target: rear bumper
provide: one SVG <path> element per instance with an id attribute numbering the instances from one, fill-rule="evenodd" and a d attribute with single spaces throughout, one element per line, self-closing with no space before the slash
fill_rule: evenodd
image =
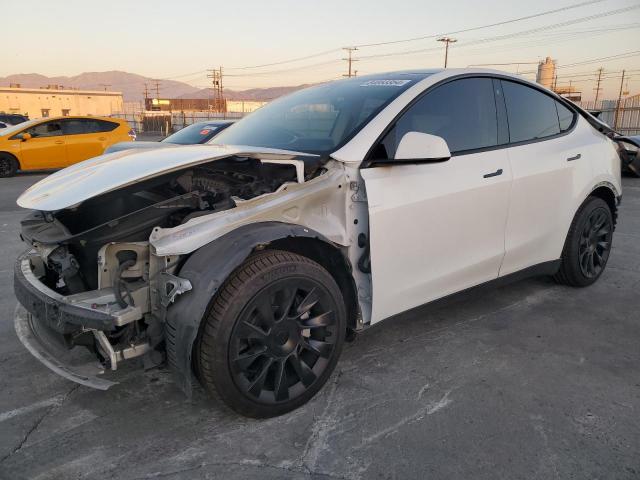
<path id="1" fill-rule="evenodd" d="M 35 317 L 19 304 L 16 309 L 14 323 L 17 336 L 30 353 L 43 364 L 57 374 L 72 381 L 95 389 L 106 390 L 117 383 L 96 376 L 104 373 L 104 367 L 95 359 L 86 361 L 79 353 L 89 354 L 89 351 L 81 352 L 77 349 L 70 350 L 66 347 L 63 335 L 59 332 L 53 330 Z"/>

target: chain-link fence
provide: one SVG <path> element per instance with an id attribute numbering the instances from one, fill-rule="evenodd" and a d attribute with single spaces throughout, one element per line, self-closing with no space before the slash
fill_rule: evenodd
<path id="1" fill-rule="evenodd" d="M 596 102 L 579 102 L 580 106 L 585 110 L 601 112 L 598 118 L 622 134 L 627 135 L 640 135 L 640 94 L 620 100 L 619 106 L 617 100 L 605 100 Z"/>
<path id="2" fill-rule="evenodd" d="M 168 135 L 187 126 L 197 122 L 213 119 L 239 119 L 247 114 L 243 113 L 230 112 L 224 113 L 201 111 L 180 111 L 166 112 L 136 111 L 138 112 L 115 113 L 110 116 L 126 120 L 130 126 L 140 133 L 149 133 L 163 135 Z"/>

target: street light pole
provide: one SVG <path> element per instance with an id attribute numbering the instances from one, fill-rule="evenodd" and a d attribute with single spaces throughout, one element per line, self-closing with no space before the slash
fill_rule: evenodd
<path id="1" fill-rule="evenodd" d="M 448 54 L 449 44 L 457 42 L 457 39 L 456 39 L 449 37 L 443 37 L 438 39 L 437 40 L 437 41 L 446 43 L 445 44 L 445 55 L 444 68 L 447 68 L 448 60 Z"/>

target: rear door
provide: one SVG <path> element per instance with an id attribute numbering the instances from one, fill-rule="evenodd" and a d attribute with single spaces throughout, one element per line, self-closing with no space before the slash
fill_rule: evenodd
<path id="1" fill-rule="evenodd" d="M 593 178 L 589 142 L 593 142 L 593 135 L 578 135 L 572 132 L 579 119 L 578 115 L 546 93 L 524 84 L 502 80 L 502 86 L 508 119 L 510 143 L 508 153 L 513 175 L 513 184 L 506 230 L 506 252 L 500 275 L 506 275 L 530 267 L 559 259 L 568 229 L 577 208 L 576 201 L 588 187 Z"/>
<path id="2" fill-rule="evenodd" d="M 106 147 L 114 143 L 111 139 L 113 134 L 109 133 L 119 125 L 114 122 L 109 122 L 98 119 L 67 119 L 63 121 L 63 126 L 67 140 L 68 165 L 83 161 L 96 156 L 102 155 Z"/>
<path id="3" fill-rule="evenodd" d="M 452 153 L 451 160 L 437 163 L 402 164 L 362 169 L 361 174 L 365 181 L 369 206 L 371 265 L 373 288 L 372 323 L 435 299 L 496 278 L 504 255 L 504 229 L 507 216 L 511 174 L 507 153 L 500 146 L 505 136 L 498 125 L 492 78 L 463 78 L 435 87 L 414 103 L 398 120 L 374 151 L 379 158 L 393 158 L 397 144 L 406 132 L 415 131 L 441 136 L 446 140 Z"/>
<path id="4" fill-rule="evenodd" d="M 36 125 L 24 131 L 23 133 L 29 133 L 32 137 L 25 141 L 20 142 L 20 163 L 22 169 L 47 169 L 64 167 L 67 161 L 65 140 L 60 120 L 51 120 Z"/>

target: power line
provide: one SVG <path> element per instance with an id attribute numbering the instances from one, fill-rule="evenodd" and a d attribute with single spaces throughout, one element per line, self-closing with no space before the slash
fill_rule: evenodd
<path id="1" fill-rule="evenodd" d="M 432 39 L 438 37 L 452 35 L 494 27 L 531 19 L 573 9 L 585 7 L 585 6 L 597 3 L 601 3 L 604 0 L 592 0 L 589 1 L 571 5 L 557 9 L 545 11 L 530 15 L 507 20 L 491 24 L 472 27 L 460 30 L 447 32 L 438 34 L 433 34 L 405 39 L 365 44 L 358 44 L 357 47 L 362 48 L 387 45 L 417 41 L 421 40 Z"/>
<path id="2" fill-rule="evenodd" d="M 248 66 L 238 67 L 227 67 L 228 70 L 236 70 L 253 69 L 279 65 L 301 61 L 309 59 L 315 58 L 326 55 L 330 53 L 338 52 L 342 49 L 338 48 L 327 50 L 313 54 L 301 57 L 265 64 Z"/>
<path id="3" fill-rule="evenodd" d="M 556 9 L 541 12 L 521 17 L 506 20 L 495 23 L 477 26 L 450 32 L 435 34 L 431 34 L 418 37 L 366 44 L 353 45 L 357 48 L 361 48 L 386 45 L 410 42 L 463 33 L 480 30 L 522 21 L 540 17 L 587 6 L 593 4 L 600 3 L 605 0 L 590 0 L 588 1 L 579 3 Z M 315 58 L 340 51 L 340 48 L 334 48 L 312 54 L 264 64 L 235 67 L 227 67 L 227 70 L 237 70 L 254 69 L 297 62 Z"/>
<path id="4" fill-rule="evenodd" d="M 513 33 L 460 43 L 456 48 L 464 47 L 498 41 L 504 40 L 516 37 L 549 30 L 601 18 L 628 12 L 640 8 L 640 5 L 633 5 L 628 7 L 604 12 L 563 22 L 557 23 Z M 373 58 L 377 58 L 415 54 L 438 50 L 438 48 L 433 48 L 429 47 L 420 49 L 404 51 L 399 51 L 380 54 L 375 54 L 360 56 L 359 59 L 364 60 Z"/>

